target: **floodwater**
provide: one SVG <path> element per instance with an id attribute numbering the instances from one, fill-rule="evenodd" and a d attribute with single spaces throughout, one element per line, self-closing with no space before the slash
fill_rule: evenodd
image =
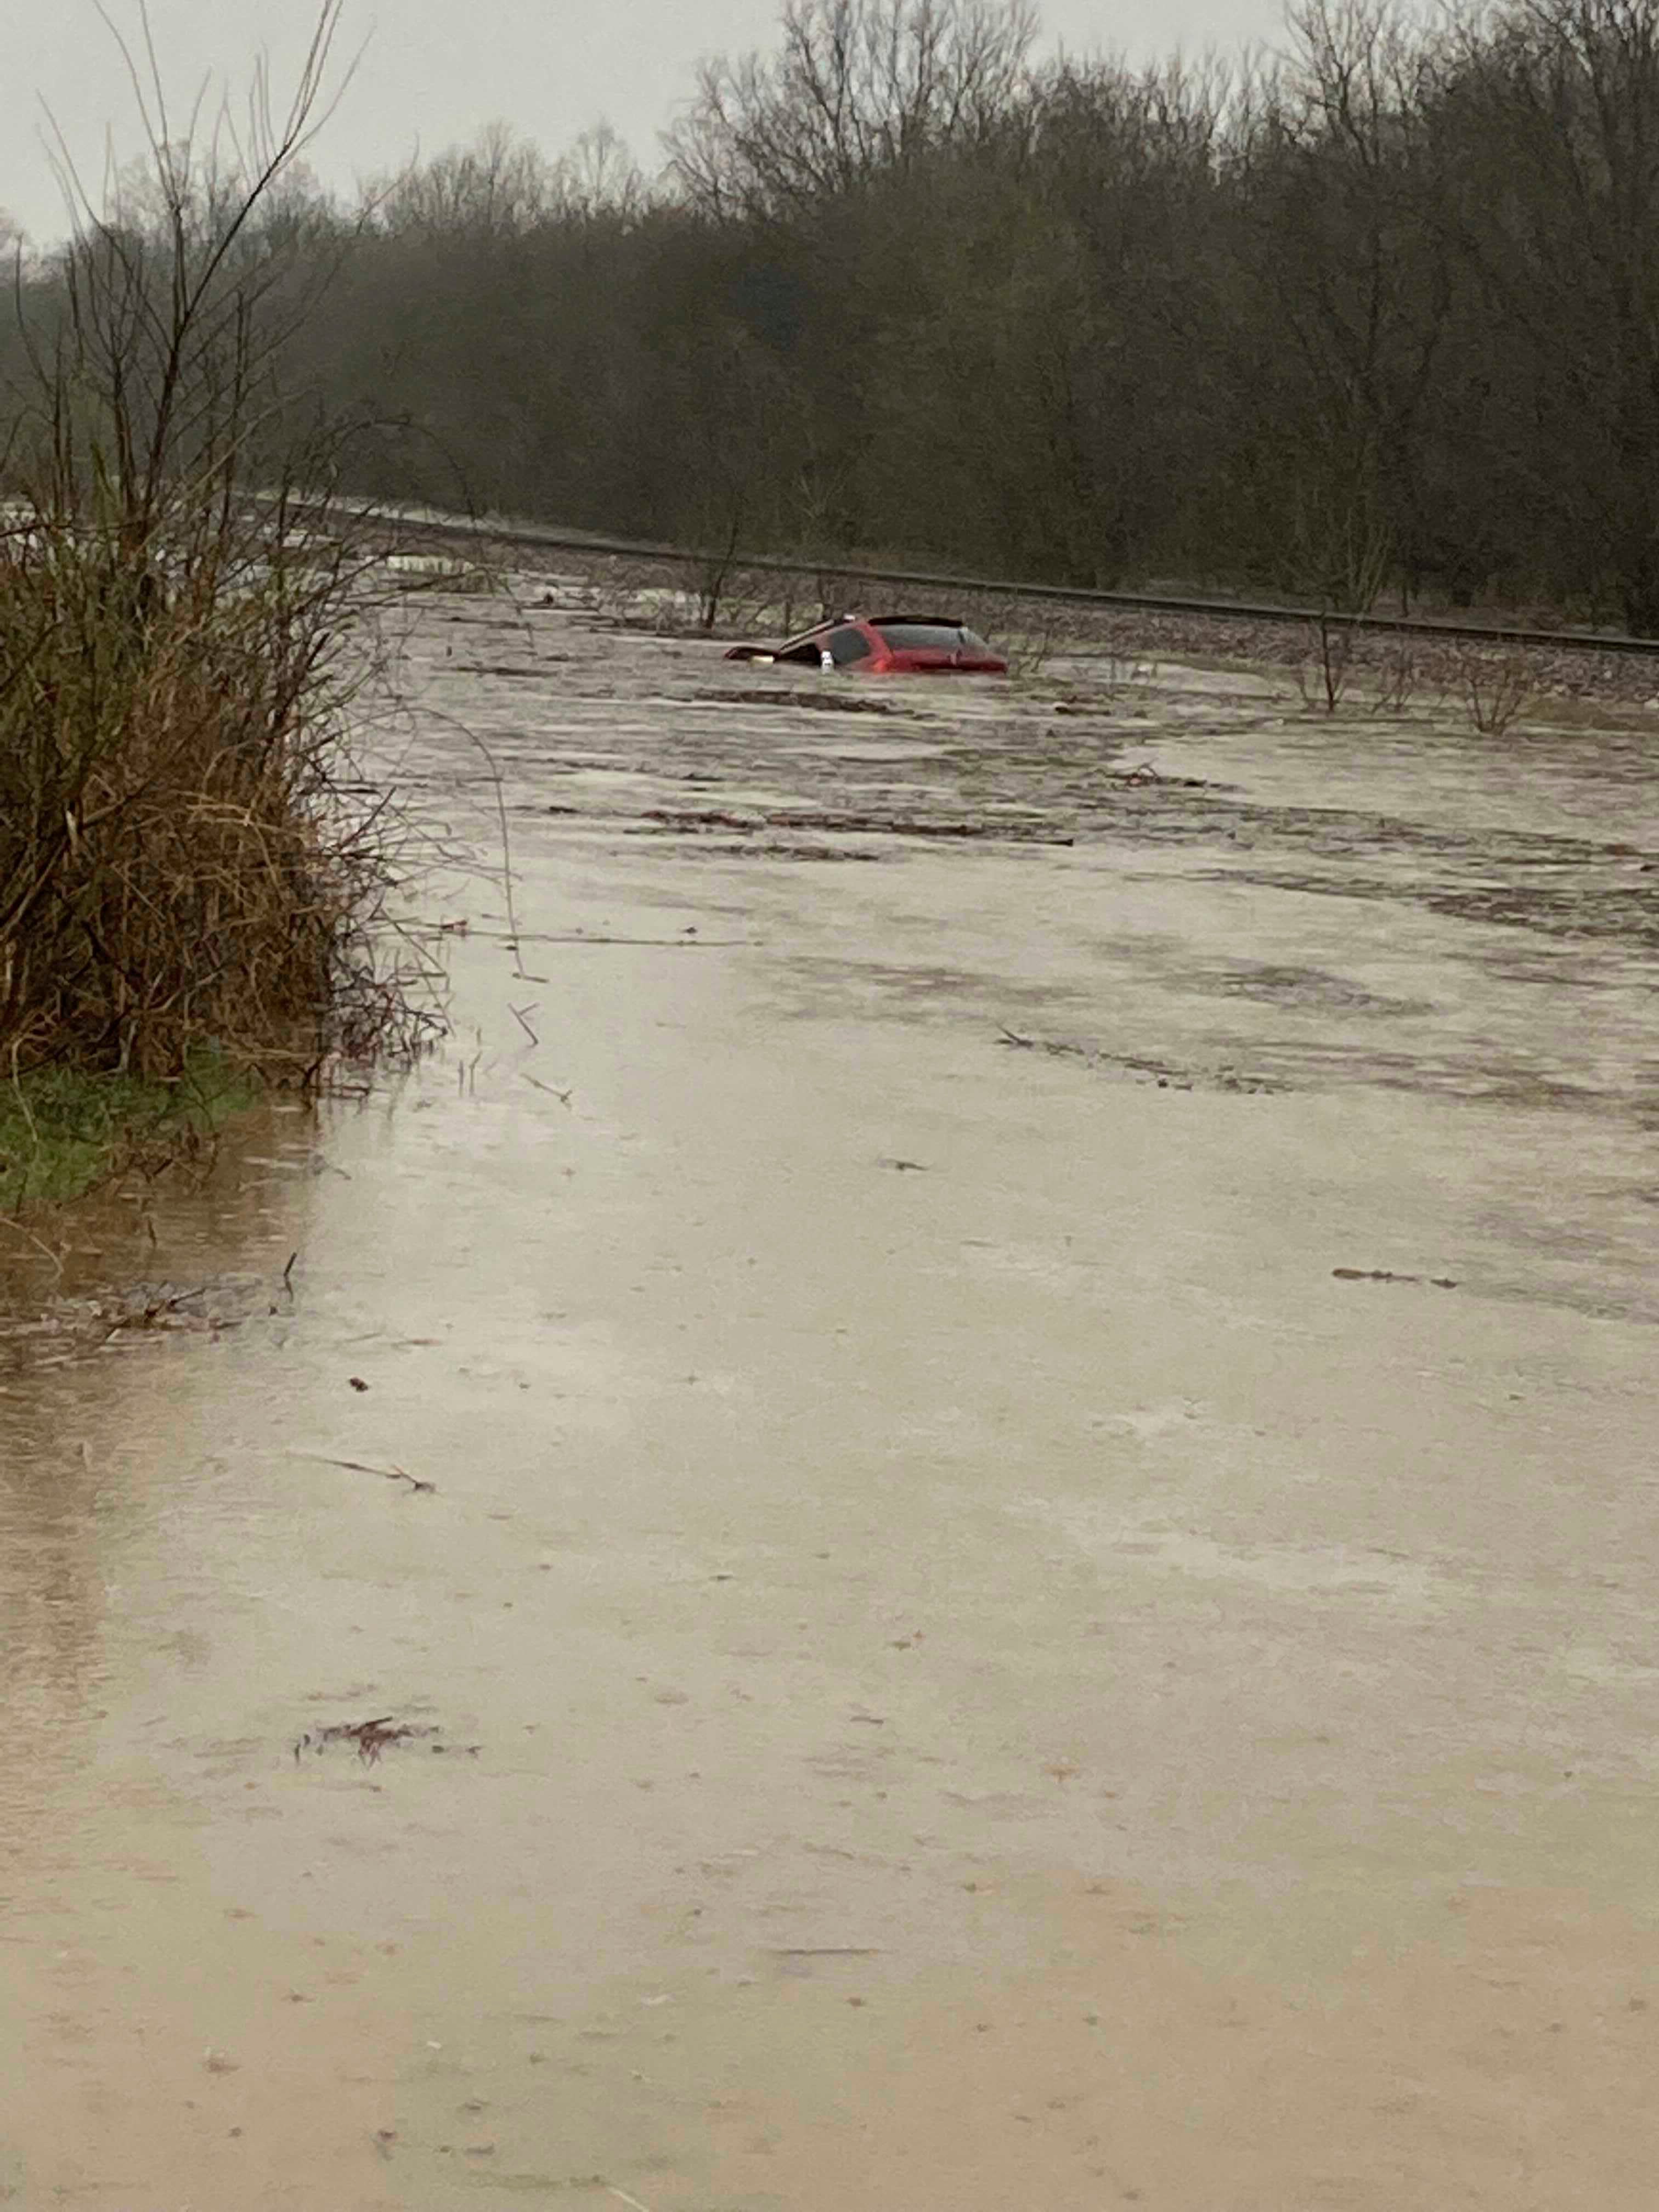
<path id="1" fill-rule="evenodd" d="M 493 2204 L 664 2212 L 1392 2212 L 1650 2206 L 1659 2188 L 1658 1471 L 1658 817 L 1646 737 L 1537 726 L 1498 744 L 1426 716 L 1324 723 L 1264 680 L 1076 663 L 1000 689 L 802 684 L 526 599 L 430 600 L 407 620 L 408 726 L 376 738 L 449 856 L 422 896 L 455 1024 L 445 1052 L 378 1095 L 239 1130 L 210 1181 L 91 1210 L 55 1261 L 17 1236 L 0 1358 L 0 2199 L 131 2212 L 472 2212 Z"/>

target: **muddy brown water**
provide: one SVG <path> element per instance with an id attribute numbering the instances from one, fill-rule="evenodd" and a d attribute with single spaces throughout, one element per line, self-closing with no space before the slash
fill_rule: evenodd
<path id="1" fill-rule="evenodd" d="M 1007 688 L 896 689 L 891 714 L 836 717 L 697 643 L 632 635 L 558 608 L 435 600 L 410 617 L 398 772 L 465 859 L 423 897 L 451 973 L 453 1040 L 418 1076 L 310 1121 L 276 1112 L 237 1130 L 210 1181 L 88 1211 L 52 1264 L 14 1235 L 0 1350 L 0 2199 L 130 2212 L 454 2212 L 493 2203 L 694 2212 L 1323 2212 L 1650 2206 L 1659 2176 L 1655 1589 L 1659 1584 L 1659 1051 L 1652 1015 L 1659 842 L 1648 739 L 1536 727 L 1498 746 L 1432 717 L 1326 725 L 1251 677 L 1072 665 Z M 502 768 L 523 972 L 505 943 L 495 793 L 465 724 Z"/>

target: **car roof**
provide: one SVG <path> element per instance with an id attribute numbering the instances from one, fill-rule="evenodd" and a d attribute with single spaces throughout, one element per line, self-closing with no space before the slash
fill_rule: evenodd
<path id="1" fill-rule="evenodd" d="M 878 629 L 887 625 L 913 625 L 955 629 L 963 629 L 966 626 L 959 617 L 951 614 L 905 612 L 888 612 L 859 618 Z"/>
<path id="2" fill-rule="evenodd" d="M 958 629 L 968 627 L 958 616 L 936 613 L 884 613 L 876 616 L 851 612 L 825 619 L 782 641 L 774 651 L 783 653 L 844 627 L 882 628 L 885 626 L 910 625 Z"/>

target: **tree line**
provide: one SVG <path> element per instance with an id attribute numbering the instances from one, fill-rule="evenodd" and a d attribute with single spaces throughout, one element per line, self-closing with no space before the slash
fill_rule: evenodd
<path id="1" fill-rule="evenodd" d="M 835 560 L 881 556 L 1035 580 L 1107 586 L 1154 580 L 1285 590 L 1332 607 L 1497 599 L 1659 631 L 1659 0 L 1500 0 L 1420 19 L 1375 0 L 1316 0 L 1291 13 L 1279 51 L 1232 61 L 1042 60 L 1030 0 L 787 0 L 770 51 L 706 64 L 650 177 L 601 129 L 556 159 L 496 129 L 345 204 L 295 174 L 261 208 L 243 246 L 280 270 L 260 294 L 276 344 L 268 435 L 327 441 L 337 481 L 368 495 L 483 508 L 657 539 Z M 26 268 L 12 359 L 50 328 L 64 270 L 51 255 Z M 125 237 L 149 221 L 141 198 L 106 218 Z"/>

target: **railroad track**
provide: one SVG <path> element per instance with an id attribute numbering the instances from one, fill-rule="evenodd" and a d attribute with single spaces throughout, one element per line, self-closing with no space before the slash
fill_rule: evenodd
<path id="1" fill-rule="evenodd" d="M 748 555 L 724 558 L 682 548 L 529 524 L 380 511 L 372 519 L 413 537 L 495 546 L 516 546 L 708 568 L 712 564 L 738 572 L 802 575 L 949 594 L 981 593 L 1036 602 L 1246 623 L 1326 623 L 1334 627 L 1454 641 L 1471 641 L 1534 649 L 1659 657 L 1659 641 L 1619 633 L 1577 629 L 1540 630 L 1510 625 L 1419 617 L 1333 612 L 1275 603 L 1210 599 L 1183 595 L 1134 593 L 871 565 Z"/>

